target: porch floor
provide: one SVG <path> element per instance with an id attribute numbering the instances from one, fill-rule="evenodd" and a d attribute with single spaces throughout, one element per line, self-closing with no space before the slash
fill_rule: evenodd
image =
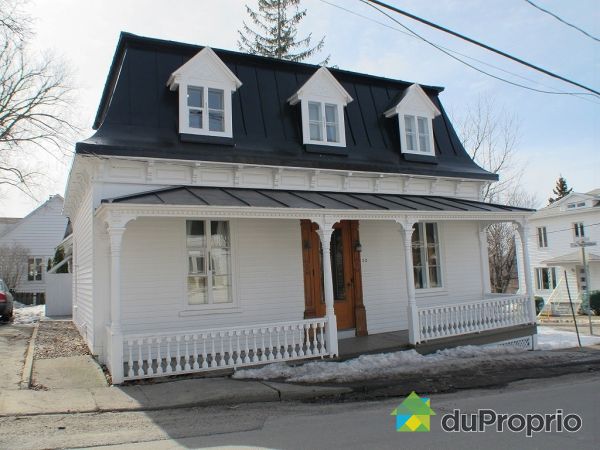
<path id="1" fill-rule="evenodd" d="M 346 359 L 356 357 L 364 354 L 386 352 L 402 350 L 409 348 L 408 330 L 402 330 L 398 331 L 381 333 L 365 336 L 357 336 L 338 340 L 338 348 L 341 359 Z"/>

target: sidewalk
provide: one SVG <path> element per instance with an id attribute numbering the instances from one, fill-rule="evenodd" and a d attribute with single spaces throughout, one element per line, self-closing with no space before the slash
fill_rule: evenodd
<path id="1" fill-rule="evenodd" d="M 504 355 L 500 358 L 488 357 L 476 369 L 464 367 L 457 369 L 406 372 L 398 376 L 345 383 L 333 383 L 314 385 L 283 383 L 272 381 L 238 380 L 227 378 L 196 378 L 135 385 L 81 389 L 58 389 L 46 391 L 18 390 L 0 392 L 0 416 L 17 416 L 93 412 L 138 411 L 217 405 L 221 406 L 256 402 L 358 400 L 406 395 L 413 390 L 420 392 L 446 392 L 463 389 L 499 386 L 525 378 L 545 378 L 571 373 L 600 372 L 600 345 L 581 349 L 528 352 Z"/>

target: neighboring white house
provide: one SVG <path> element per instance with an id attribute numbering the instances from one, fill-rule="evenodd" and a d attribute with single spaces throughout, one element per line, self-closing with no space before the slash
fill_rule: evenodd
<path id="1" fill-rule="evenodd" d="M 368 334 L 402 346 L 452 345 L 451 338 L 477 343 L 515 339 L 531 347 L 536 330 L 530 277 L 523 295 L 492 295 L 490 289 L 486 228 L 492 222 L 513 222 L 525 238 L 530 210 L 481 202 L 481 189 L 498 178 L 475 164 L 459 141 L 438 97 L 442 89 L 340 70 L 124 34 L 120 39 L 94 124 L 95 135 L 78 144 L 66 191 L 65 210 L 73 225 L 73 320 L 91 349 L 110 370 L 115 384 L 125 380 L 314 357 L 335 357 L 349 348 L 362 349 Z"/>
<path id="2" fill-rule="evenodd" d="M 55 253 L 55 248 L 63 239 L 68 219 L 62 213 L 64 199 L 59 195 L 51 195 L 49 199 L 25 217 L 16 221 L 11 218 L 12 223 L 0 230 L 0 246 L 10 246 L 17 244 L 28 250 L 27 266 L 21 279 L 15 290 L 18 295 L 31 294 L 41 294 L 46 292 L 46 270 L 48 259 L 53 258 Z"/>
<path id="3" fill-rule="evenodd" d="M 535 293 L 546 301 L 550 298 L 557 304 L 555 309 L 564 311 L 568 301 L 567 282 L 574 302 L 579 303 L 583 289 L 588 284 L 591 291 L 600 289 L 600 188 L 586 193 L 573 192 L 561 199 L 539 210 L 530 217 L 531 232 L 528 242 L 534 281 Z M 570 245 L 582 239 L 599 244 L 585 248 L 589 270 L 588 279 L 586 279 L 580 248 L 574 248 Z M 567 276 L 565 283 L 565 271 Z"/>

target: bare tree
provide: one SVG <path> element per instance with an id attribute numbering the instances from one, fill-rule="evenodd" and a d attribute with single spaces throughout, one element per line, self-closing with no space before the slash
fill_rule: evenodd
<path id="1" fill-rule="evenodd" d="M 64 65 L 50 54 L 35 58 L 28 50 L 27 46 L 30 33 L 30 21 L 19 9 L 17 0 L 0 0 L 0 187 L 6 186 L 16 188 L 31 196 L 31 188 L 38 173 L 27 162 L 27 155 L 30 159 L 37 151 L 43 151 L 57 158 L 61 157 L 70 145 L 75 128 L 69 121 L 71 94 L 70 82 Z"/>
<path id="2" fill-rule="evenodd" d="M 18 244 L 13 244 L 12 246 L 6 245 L 0 246 L 0 277 L 11 290 L 16 288 L 25 273 L 26 275 L 28 255 L 30 254 L 30 250 Z"/>
<path id="3" fill-rule="evenodd" d="M 469 107 L 464 117 L 457 120 L 459 136 L 465 148 L 473 159 L 485 169 L 500 176 L 499 182 L 487 184 L 483 192 L 483 201 L 505 203 L 517 206 L 533 208 L 537 202 L 536 198 L 523 190 L 519 182 L 525 172 L 525 166 L 517 158 L 517 149 L 520 133 L 518 116 L 497 106 L 493 100 L 480 98 L 475 104 Z M 488 227 L 487 232 L 491 285 L 493 292 L 506 292 L 517 278 L 517 260 L 513 225 L 508 223 L 494 223 Z"/>

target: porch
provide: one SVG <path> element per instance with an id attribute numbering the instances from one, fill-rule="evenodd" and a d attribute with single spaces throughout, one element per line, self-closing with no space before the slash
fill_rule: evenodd
<path id="1" fill-rule="evenodd" d="M 525 221 L 529 211 L 463 200 L 426 196 L 377 195 L 208 188 L 175 188 L 158 193 L 140 194 L 104 202 L 97 212 L 97 219 L 107 224 L 106 239 L 110 244 L 108 325 L 105 331 L 106 360 L 115 381 L 233 368 L 282 361 L 344 356 L 353 352 L 384 351 L 398 347 L 424 345 L 435 341 L 535 323 L 530 295 L 494 297 L 489 296 L 485 226 L 496 221 L 516 222 L 519 232 L 526 235 Z M 192 309 L 182 306 L 187 297 L 177 280 L 185 279 L 187 252 L 185 245 L 186 221 L 203 221 L 210 231 L 210 221 L 230 222 L 232 240 L 241 239 L 239 253 L 232 244 L 232 261 L 242 279 L 231 283 L 233 304 L 221 304 L 228 297 L 215 294 L 215 303 Z M 301 263 L 309 250 L 318 264 L 312 287 L 322 285 L 322 300 L 317 293 L 312 304 L 301 297 L 306 288 L 307 270 Z M 346 259 L 360 259 L 364 270 L 344 281 L 343 274 L 353 274 L 335 263 L 336 244 L 353 250 Z M 340 313 L 340 288 L 358 292 L 351 309 L 351 322 Z M 173 318 L 156 319 L 154 311 L 146 311 L 149 299 L 157 296 L 157 287 L 168 294 L 159 310 Z M 314 225 L 315 241 L 306 245 L 299 225 L 304 221 Z M 362 338 L 340 339 L 337 332 L 350 324 Z M 167 273 L 154 272 L 145 262 L 156 260 L 159 255 Z M 447 242 L 437 248 L 436 228 L 423 225 L 437 223 Z M 429 247 L 414 239 L 418 232 L 434 239 Z M 339 223 L 354 222 L 345 241 Z M 414 260 L 415 256 L 425 261 L 424 251 L 432 267 Z M 353 234 L 361 224 L 360 238 Z M 441 259 L 447 267 L 438 271 Z M 432 283 L 422 290 L 424 279 Z M 365 293 L 364 303 L 359 299 L 362 289 Z M 161 285 L 153 281 L 162 275 Z M 142 270 L 132 270 L 137 263 Z"/>

